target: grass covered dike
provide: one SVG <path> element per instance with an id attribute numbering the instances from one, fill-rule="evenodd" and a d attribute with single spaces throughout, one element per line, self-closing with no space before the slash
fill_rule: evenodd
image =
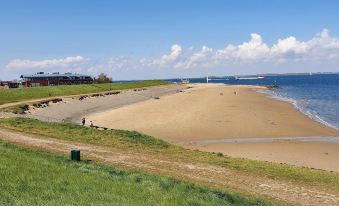
<path id="1" fill-rule="evenodd" d="M 249 198 L 237 193 L 231 193 L 218 190 L 207 187 L 185 182 L 172 178 L 146 174 L 144 173 L 117 169 L 106 166 L 83 162 L 77 162 L 71 161 L 65 157 L 52 154 L 32 149 L 21 148 L 12 144 L 0 141 L 0 205 L 141 205 L 249 205 L 273 205 L 263 200 L 255 198 Z"/>
<path id="2" fill-rule="evenodd" d="M 152 155 L 160 156 L 169 160 L 196 163 L 206 163 L 236 170 L 254 175 L 265 176 L 276 179 L 276 178 L 284 180 L 291 181 L 304 185 L 315 185 L 330 188 L 339 192 L 339 173 L 333 172 L 329 172 L 280 164 L 244 159 L 236 158 L 195 150 L 188 150 L 179 146 L 173 145 L 159 139 L 133 131 L 113 130 L 102 131 L 69 123 L 50 123 L 32 119 L 24 118 L 14 118 L 12 119 L 0 120 L 0 127 L 7 128 L 22 132 L 40 135 L 53 138 L 60 139 L 105 146 Z"/>
<path id="3" fill-rule="evenodd" d="M 24 88 L 10 89 L 0 90 L 0 105 L 8 103 L 18 102 L 28 100 L 46 98 L 60 96 L 76 95 L 110 91 L 137 88 L 162 85 L 169 84 L 168 82 L 160 80 L 145 80 L 147 81 L 131 82 L 116 83 L 94 84 L 73 85 L 55 86 L 38 87 L 30 88 Z"/>

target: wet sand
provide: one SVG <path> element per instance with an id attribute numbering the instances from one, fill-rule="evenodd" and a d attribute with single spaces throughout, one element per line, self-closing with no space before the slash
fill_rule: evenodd
<path id="1" fill-rule="evenodd" d="M 253 159 L 256 160 L 273 162 L 278 163 L 283 163 L 303 167 L 314 168 L 323 170 L 339 172 L 339 144 L 337 143 L 319 142 L 290 140 L 288 141 L 258 142 L 239 142 L 225 143 L 203 144 L 192 143 L 185 145 L 185 147 L 210 152 L 219 152 L 234 157 Z"/>
<path id="2" fill-rule="evenodd" d="M 318 137 L 339 136 L 339 131 L 328 127 L 311 119 L 295 109 L 292 104 L 274 99 L 263 93 L 255 92 L 263 87 L 247 86 L 232 86 L 212 84 L 197 84 L 185 92 L 164 96 L 159 99 L 153 99 L 126 106 L 108 111 L 96 113 L 87 116 L 87 120 L 93 120 L 95 125 L 117 129 L 133 130 L 148 134 L 185 147 L 212 152 L 221 152 L 227 155 L 252 159 L 275 162 L 339 172 L 339 166 L 337 158 L 339 154 L 339 143 L 320 142 L 313 140 L 302 142 L 297 140 L 250 142 L 219 142 L 226 138 L 254 138 L 299 137 Z M 212 145 L 210 141 L 216 141 Z"/>

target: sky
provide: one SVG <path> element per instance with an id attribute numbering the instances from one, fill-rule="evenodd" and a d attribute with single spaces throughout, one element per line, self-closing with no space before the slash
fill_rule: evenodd
<path id="1" fill-rule="evenodd" d="M 339 72 L 339 1 L 291 0 L 136 0 L 60 0 L 56 1 L 34 0 L 0 0 L 0 80 L 18 79 L 21 74 L 30 74 L 38 72 L 72 72 L 84 74 L 97 75 L 102 72 L 107 74 L 115 80 L 125 80 L 201 77 L 209 75 L 221 76 L 247 74 L 306 72 Z"/>

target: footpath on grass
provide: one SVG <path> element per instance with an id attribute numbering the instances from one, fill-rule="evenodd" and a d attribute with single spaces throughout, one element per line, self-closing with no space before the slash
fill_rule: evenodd
<path id="1" fill-rule="evenodd" d="M 194 182 L 201 183 L 223 189 L 230 189 L 255 195 L 259 195 L 294 204 L 305 205 L 337 205 L 339 202 L 339 195 L 336 191 L 332 191 L 328 188 L 314 185 L 300 185 L 294 182 L 271 178 L 266 176 L 254 175 L 250 173 L 209 164 L 196 163 L 192 163 L 179 160 L 177 161 L 172 161 L 154 153 L 154 155 L 145 153 L 119 149 L 115 148 L 95 145 L 57 139 L 48 138 L 41 136 L 17 132 L 4 128 L 0 128 L 0 139 L 6 141 L 12 142 L 22 146 L 38 148 L 52 152 L 68 155 L 72 148 L 79 148 L 84 159 L 95 161 L 114 166 L 147 172 L 160 175 L 170 176 Z"/>

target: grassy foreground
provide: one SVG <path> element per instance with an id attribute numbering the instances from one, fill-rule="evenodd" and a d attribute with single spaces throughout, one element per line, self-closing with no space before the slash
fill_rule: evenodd
<path id="1" fill-rule="evenodd" d="M 129 89 L 162 85 L 169 83 L 164 81 L 158 80 L 149 80 L 147 81 L 119 83 L 94 84 L 80 85 L 51 86 L 47 87 L 23 88 L 0 90 L 0 105 L 2 104 L 22 101 L 27 100 L 39 99 L 44 98 L 59 96 L 76 95 L 81 94 L 85 94 L 101 92 L 116 90 Z"/>
<path id="2" fill-rule="evenodd" d="M 332 190 L 339 191 L 339 173 L 334 173 L 291 166 L 265 162 L 237 158 L 233 158 L 226 156 L 193 150 L 188 150 L 181 147 L 170 144 L 162 140 L 135 132 L 118 130 L 106 131 L 101 131 L 90 128 L 80 126 L 75 124 L 63 123 L 49 123 L 31 119 L 21 118 L 10 119 L 0 120 L 0 126 L 3 127 L 34 134 L 60 139 L 106 146 L 131 151 L 160 156 L 170 160 L 197 163 L 206 163 L 250 173 L 251 175 L 266 176 L 276 179 L 277 178 L 302 184 L 313 185 L 334 189 Z"/>
<path id="3" fill-rule="evenodd" d="M 22 148 L 0 141 L 0 205 L 141 205 L 249 205 L 273 205 L 264 200 L 249 198 L 239 194 L 226 192 L 180 181 L 176 179 L 123 170 L 81 162 L 81 163 L 70 161 L 65 157 L 52 155 L 48 153 L 35 150 Z"/>

